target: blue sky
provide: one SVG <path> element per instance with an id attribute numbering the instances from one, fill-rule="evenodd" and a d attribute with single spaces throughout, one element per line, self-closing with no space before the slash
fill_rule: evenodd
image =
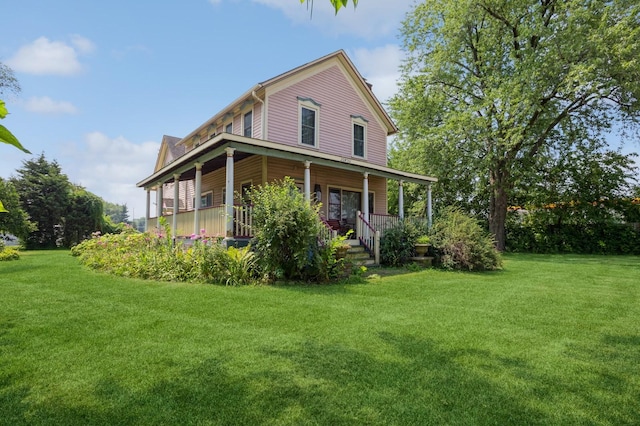
<path id="1" fill-rule="evenodd" d="M 6 99 L 10 114 L 3 122 L 36 157 L 43 151 L 48 160 L 57 160 L 70 180 L 108 201 L 128 206 L 130 215 L 144 216 L 145 193 L 134 184 L 152 173 L 163 134 L 183 137 L 255 84 L 339 49 L 344 49 L 360 71 L 374 86 L 373 91 L 383 101 L 394 93 L 401 57 L 399 27 L 414 0 L 361 0 L 355 12 L 352 6 L 335 16 L 328 0 L 315 0 L 312 20 L 306 6 L 295 0 L 265 0 L 113 1 L 103 2 L 68 0 L 51 1 L 20 0 L 3 9 L 3 36 L 0 45 L 0 61 L 12 67 L 22 87 L 21 94 Z M 9 178 L 30 156 L 8 146 L 0 147 L 0 177 Z"/>

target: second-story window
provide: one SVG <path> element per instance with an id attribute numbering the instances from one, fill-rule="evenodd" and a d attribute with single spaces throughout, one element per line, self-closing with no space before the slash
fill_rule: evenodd
<path id="1" fill-rule="evenodd" d="M 244 130 L 243 135 L 246 137 L 252 137 L 252 112 L 250 111 L 244 115 L 243 122 L 243 126 Z"/>
<path id="2" fill-rule="evenodd" d="M 316 114 L 315 110 L 304 107 L 302 107 L 301 112 L 301 143 L 305 145 L 316 146 L 315 134 L 316 124 L 315 126 L 316 120 L 315 118 Z"/>
<path id="3" fill-rule="evenodd" d="M 318 132 L 319 110 L 320 105 L 311 99 L 307 98 L 298 98 L 299 102 L 299 143 L 306 146 L 318 148 Z"/>
<path id="4" fill-rule="evenodd" d="M 233 125 L 232 123 L 228 123 L 226 126 L 225 131 L 227 133 L 232 134 L 233 132 Z"/>
<path id="5" fill-rule="evenodd" d="M 352 116 L 352 129 L 353 151 L 352 153 L 354 157 L 360 157 L 365 158 L 366 154 L 366 125 L 367 121 L 363 118 L 359 116 Z"/>

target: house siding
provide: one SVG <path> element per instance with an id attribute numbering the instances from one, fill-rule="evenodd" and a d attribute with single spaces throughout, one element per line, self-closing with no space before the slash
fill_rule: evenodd
<path id="1" fill-rule="evenodd" d="M 260 156 L 253 156 L 234 163 L 234 201 L 236 203 L 241 201 L 235 195 L 236 193 L 240 193 L 242 184 L 250 180 L 255 185 L 260 185 L 262 177 L 262 161 Z M 225 187 L 226 183 L 226 170 L 224 167 L 202 176 L 202 193 L 213 191 L 213 206 L 223 205 L 225 201 L 222 197 L 222 191 Z"/>
<path id="2" fill-rule="evenodd" d="M 327 200 L 329 187 L 362 192 L 363 182 L 363 175 L 359 173 L 330 168 L 325 166 L 315 165 L 312 163 L 310 167 L 310 187 L 313 195 L 314 186 L 318 183 L 321 187 L 322 197 L 322 203 L 321 212 L 324 217 L 328 217 L 328 205 Z M 282 179 L 285 175 L 294 178 L 297 184 L 303 185 L 304 181 L 304 167 L 303 163 L 293 161 L 274 158 L 267 158 L 267 180 L 270 182 Z M 386 179 L 379 177 L 369 175 L 369 191 L 374 193 L 374 212 L 380 214 L 387 214 L 387 183 Z"/>
<path id="3" fill-rule="evenodd" d="M 376 118 L 373 111 L 360 95 L 338 63 L 332 65 L 283 87 L 276 87 L 271 91 L 267 91 L 268 116 L 267 121 L 269 140 L 275 142 L 293 146 L 300 146 L 298 142 L 299 127 L 298 97 L 312 99 L 321 105 L 319 109 L 319 139 L 317 148 L 308 148 L 351 159 L 353 153 L 352 140 L 352 115 L 361 116 L 367 120 L 366 160 L 371 163 L 386 166 L 386 130 Z"/>

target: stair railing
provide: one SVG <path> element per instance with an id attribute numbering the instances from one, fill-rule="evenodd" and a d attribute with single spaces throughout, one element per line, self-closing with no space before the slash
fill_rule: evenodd
<path id="1" fill-rule="evenodd" d="M 361 211 L 357 211 L 356 230 L 356 234 L 358 237 L 360 242 L 365 248 L 368 253 L 373 256 L 376 265 L 380 265 L 380 232 L 374 229 L 365 218 Z"/>

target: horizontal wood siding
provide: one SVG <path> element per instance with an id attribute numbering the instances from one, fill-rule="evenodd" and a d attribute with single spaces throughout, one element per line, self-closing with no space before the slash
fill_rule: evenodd
<path id="1" fill-rule="evenodd" d="M 321 211 L 326 218 L 328 214 L 327 204 L 329 187 L 333 187 L 361 192 L 363 187 L 363 175 L 360 173 L 336 169 L 324 166 L 315 165 L 312 163 L 310 169 L 310 175 L 311 179 L 310 186 L 313 195 L 315 185 L 320 183 L 322 195 L 322 204 Z M 285 176 L 289 176 L 295 179 L 297 183 L 304 184 L 304 167 L 303 163 L 294 161 L 272 158 L 268 158 L 267 171 L 268 169 L 267 178 L 269 182 L 281 179 Z M 374 193 L 374 212 L 380 214 L 387 214 L 387 183 L 386 179 L 379 177 L 369 175 L 369 191 Z"/>
<path id="2" fill-rule="evenodd" d="M 299 147 L 298 140 L 298 97 L 309 98 L 320 104 L 319 111 L 319 133 L 318 150 L 324 152 L 348 158 L 352 158 L 352 115 L 361 116 L 367 120 L 366 160 L 372 164 L 386 165 L 386 130 L 375 117 L 372 108 L 365 103 L 336 61 L 333 65 L 314 74 L 310 73 L 304 78 L 272 93 L 267 92 L 268 100 L 268 136 L 271 141 Z"/>
<path id="3" fill-rule="evenodd" d="M 260 156 L 253 156 L 240 161 L 235 162 L 234 167 L 235 174 L 234 179 L 234 202 L 241 201 L 235 197 L 235 193 L 239 193 L 243 182 L 251 180 L 255 186 L 260 185 L 262 178 L 262 162 Z M 224 167 L 202 176 L 202 193 L 213 191 L 213 206 L 223 205 L 225 201 L 222 197 L 222 192 L 226 185 L 226 170 Z"/>
<path id="4" fill-rule="evenodd" d="M 253 124 L 252 137 L 258 139 L 263 139 L 262 130 L 262 124 L 261 120 L 262 112 L 262 103 L 255 103 L 253 109 Z"/>

